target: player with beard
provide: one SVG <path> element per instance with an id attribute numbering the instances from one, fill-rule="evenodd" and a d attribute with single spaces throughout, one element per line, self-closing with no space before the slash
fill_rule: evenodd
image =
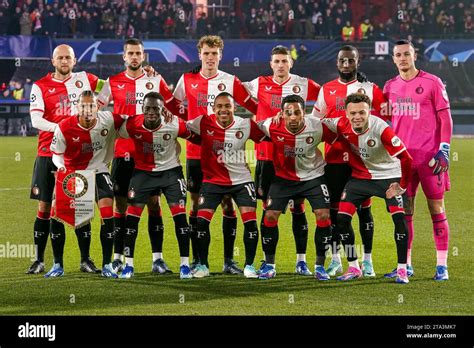
<path id="1" fill-rule="evenodd" d="M 59 45 L 54 49 L 51 61 L 56 71 L 48 74 L 33 84 L 30 99 L 30 111 L 32 126 L 39 129 L 38 146 L 38 152 L 33 171 L 32 185 L 30 198 L 38 200 L 38 211 L 34 226 L 34 242 L 36 250 L 36 259 L 26 273 L 31 274 L 37 274 L 44 271 L 44 254 L 50 230 L 50 212 L 55 179 L 53 173 L 57 169 L 53 163 L 50 147 L 54 132 L 59 122 L 68 117 L 77 113 L 78 98 L 84 90 L 100 91 L 104 82 L 94 75 L 84 72 L 72 72 L 77 62 L 72 48 L 67 45 Z M 88 224 L 76 230 L 81 256 L 80 271 L 91 273 L 100 272 L 90 257 L 90 246 L 91 240 L 90 236 L 91 226 Z M 62 225 L 56 228 L 64 230 L 64 226 Z M 56 223 L 53 219 L 52 224 Z"/>
<path id="2" fill-rule="evenodd" d="M 290 73 L 293 63 L 288 47 L 277 46 L 272 49 L 270 65 L 273 71 L 273 75 L 267 76 L 260 76 L 253 80 L 244 84 L 251 94 L 258 102 L 258 108 L 255 120 L 259 122 L 276 115 L 281 109 L 281 100 L 288 95 L 300 95 L 306 103 L 309 100 L 316 101 L 320 87 L 315 81 Z M 312 275 L 306 264 L 306 253 L 308 234 L 308 225 L 304 208 L 304 200 L 290 201 L 290 210 L 292 214 L 292 226 L 296 247 L 296 273 L 300 275 Z M 273 143 L 265 141 L 255 144 L 257 163 L 255 173 L 255 183 L 257 191 L 257 198 L 262 199 L 264 209 L 271 183 L 276 175 L 273 160 Z M 261 226 L 264 220 L 262 215 Z"/>
<path id="3" fill-rule="evenodd" d="M 320 89 L 317 101 L 314 106 L 313 115 L 322 118 L 328 118 L 345 117 L 345 98 L 352 93 L 359 93 L 367 95 L 372 101 L 371 115 L 381 116 L 381 106 L 385 101 L 382 91 L 376 84 L 369 82 L 359 76 L 358 70 L 360 63 L 359 51 L 354 46 L 343 46 L 338 53 L 336 62 L 339 78 L 325 83 Z M 331 198 L 331 220 L 333 224 L 333 238 L 332 261 L 326 270 L 331 277 L 342 272 L 341 258 L 338 251 L 340 246 L 339 235 L 335 226 L 340 198 L 345 185 L 351 176 L 351 169 L 349 162 L 352 155 L 346 143 L 338 139 L 334 144 L 325 144 L 325 159 L 327 163 L 325 170 L 325 174 Z M 375 277 L 372 259 L 372 250 L 374 227 L 374 223 L 371 211 L 371 202 L 370 197 L 362 203 L 360 207 L 356 207 L 359 218 L 359 228 L 364 248 L 364 255 L 362 263 L 362 269 L 365 277 Z"/>
<path id="4" fill-rule="evenodd" d="M 126 66 L 126 70 L 109 78 L 106 82 L 98 98 L 100 106 L 107 106 L 112 100 L 114 104 L 114 113 L 131 115 L 142 114 L 143 97 L 150 92 L 159 92 L 164 98 L 166 107 L 174 113 L 185 111 L 185 108 L 179 108 L 179 104 L 169 90 L 166 82 L 161 75 L 154 73 L 153 69 L 149 66 L 144 67 L 145 53 L 142 41 L 135 39 L 128 39 L 124 44 L 124 51 L 123 58 Z M 115 243 L 115 251 L 113 264 L 115 271 L 120 272 L 123 268 L 123 255 L 127 201 L 127 193 L 134 166 L 134 145 L 132 140 L 119 138 L 115 144 L 115 153 L 111 173 L 114 184 L 115 204 L 115 213 L 114 211 L 116 230 Z M 164 229 L 159 196 L 160 192 L 156 191 L 151 195 L 147 204 L 148 208 L 148 230 L 152 251 L 152 272 L 159 274 L 170 273 L 171 271 L 163 259 L 163 243 Z"/>

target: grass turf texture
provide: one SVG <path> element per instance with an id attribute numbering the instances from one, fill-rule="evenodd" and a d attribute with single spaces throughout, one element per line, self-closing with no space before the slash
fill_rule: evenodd
<path id="1" fill-rule="evenodd" d="M 212 276 L 204 279 L 179 280 L 177 273 L 179 269 L 179 256 L 172 218 L 163 200 L 165 228 L 164 258 L 175 274 L 163 276 L 151 275 L 151 250 L 148 238 L 146 212 L 140 224 L 135 260 L 135 277 L 130 280 L 103 279 L 96 275 L 80 273 L 79 268 L 80 257 L 76 236 L 70 228 L 66 229 L 65 276 L 59 279 L 44 279 L 42 275 L 36 276 L 23 274 L 31 262 L 29 258 L 0 258 L 2 269 L 0 276 L 0 315 L 7 315 L 421 315 L 473 315 L 472 289 L 474 285 L 472 267 L 473 256 L 472 231 L 473 153 L 474 139 L 455 139 L 452 146 L 453 159 L 451 170 L 452 191 L 446 195 L 446 203 L 451 232 L 449 259 L 450 281 L 440 283 L 432 280 L 436 263 L 431 221 L 423 194 L 418 194 L 415 227 L 413 262 L 416 273 L 408 285 L 400 285 L 383 278 L 383 273 L 390 271 L 397 265 L 392 222 L 382 199 L 374 198 L 373 211 L 375 230 L 373 257 L 377 278 L 343 282 L 332 281 L 321 283 L 312 278 L 294 275 L 295 249 L 289 213 L 280 218 L 280 239 L 277 252 L 277 277 L 266 281 L 221 274 L 223 259 L 223 249 L 220 208 L 216 213 L 211 225 L 210 267 Z M 36 138 L 0 137 L 0 160 L 0 245 L 33 244 L 32 230 L 38 203 L 29 199 L 29 188 L 36 151 Z M 99 236 L 99 217 L 93 220 L 91 255 L 100 267 L 101 251 Z M 307 254 L 308 265 L 312 271 L 315 258 L 314 235 L 315 217 L 307 213 L 310 229 Z M 235 259 L 242 265 L 244 261 L 244 250 L 242 236 L 243 226 L 239 220 Z M 52 265 L 51 244 L 49 240 L 45 257 L 47 271 Z M 353 222 L 358 245 L 360 245 L 357 216 Z M 259 242 L 256 262 L 263 255 Z M 261 217 L 261 203 L 257 216 Z"/>

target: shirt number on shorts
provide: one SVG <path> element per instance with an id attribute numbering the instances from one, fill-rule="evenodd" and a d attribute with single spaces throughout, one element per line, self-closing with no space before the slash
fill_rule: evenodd
<path id="1" fill-rule="evenodd" d="M 181 192 L 183 196 L 186 196 L 187 188 L 186 182 L 185 179 L 178 179 L 178 184 L 179 182 Z"/>
<path id="2" fill-rule="evenodd" d="M 113 185 L 113 184 L 109 176 L 105 174 L 103 174 L 103 176 L 107 184 L 112 191 Z"/>
<path id="3" fill-rule="evenodd" d="M 256 201 L 256 194 L 255 187 L 253 183 L 249 183 L 244 185 L 247 190 L 250 197 L 251 197 L 252 201 Z"/>
<path id="4" fill-rule="evenodd" d="M 321 184 L 320 186 L 322 190 L 324 196 L 329 197 L 329 192 L 327 186 L 325 184 Z"/>

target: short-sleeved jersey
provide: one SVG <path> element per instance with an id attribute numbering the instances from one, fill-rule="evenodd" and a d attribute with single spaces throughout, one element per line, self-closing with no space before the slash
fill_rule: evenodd
<path id="1" fill-rule="evenodd" d="M 52 74 L 48 74 L 33 84 L 30 97 L 30 114 L 34 125 L 38 121 L 45 124 L 40 127 L 38 142 L 38 156 L 42 156 L 51 157 L 50 147 L 53 136 L 53 133 L 57 123 L 61 122 L 66 117 L 77 114 L 77 104 L 82 91 L 89 90 L 95 91 L 97 89 L 99 80 L 97 76 L 84 72 L 74 72 L 70 77 L 63 81 L 54 79 Z"/>
<path id="2" fill-rule="evenodd" d="M 145 171 L 159 172 L 174 168 L 181 165 L 179 158 L 181 152 L 181 148 L 177 138 L 180 137 L 185 139 L 189 138 L 191 134 L 182 120 L 174 116 L 170 122 L 166 123 L 163 117 L 161 117 L 161 123 L 159 127 L 153 130 L 147 129 L 144 125 L 144 115 L 138 115 L 127 119 L 120 129 L 119 135 L 125 138 L 129 138 L 134 143 L 135 153 L 135 168 Z"/>
<path id="3" fill-rule="evenodd" d="M 319 143 L 323 141 L 331 143 L 335 141 L 337 137 L 336 133 L 331 132 L 328 127 L 322 124 L 320 119 L 311 117 L 304 117 L 305 124 L 303 128 L 295 134 L 287 130 L 284 120 L 277 125 L 273 123 L 271 118 L 259 123 L 259 126 L 272 141 L 274 145 L 273 160 L 276 176 L 293 181 L 306 181 L 314 179 L 323 175 L 326 163 L 323 158 L 321 153 L 317 147 Z"/>
<path id="4" fill-rule="evenodd" d="M 77 116 L 70 117 L 60 122 L 54 133 L 54 137 L 50 147 L 52 152 L 57 155 L 63 155 L 66 168 L 74 170 L 94 170 L 99 173 L 108 172 L 108 165 L 113 157 L 113 145 L 117 134 L 116 130 L 121 126 L 126 117 L 106 111 L 99 111 L 97 117 L 96 125 L 90 129 L 83 128 L 79 123 Z"/>
<path id="5" fill-rule="evenodd" d="M 281 84 L 275 81 L 273 76 L 261 76 L 249 82 L 244 82 L 244 86 L 249 90 L 253 98 L 258 99 L 258 108 L 256 116 L 257 122 L 266 120 L 267 118 L 275 116 L 281 109 L 281 102 L 284 97 L 290 95 L 299 95 L 306 101 L 316 101 L 321 86 L 313 80 L 296 75 L 290 74 L 289 78 Z M 272 161 L 273 157 L 273 146 L 272 142 L 263 142 L 255 145 L 256 155 L 258 160 Z"/>
<path id="6" fill-rule="evenodd" d="M 230 186 L 250 182 L 252 179 L 245 155 L 245 144 L 248 139 L 258 142 L 264 138 L 265 134 L 261 131 L 253 120 L 235 116 L 233 121 L 228 127 L 224 128 L 218 123 L 214 114 L 209 115 L 204 115 L 187 122 L 188 128 L 193 132 L 201 136 L 201 166 L 203 174 L 203 182 L 207 182 L 219 185 Z"/>
<path id="7" fill-rule="evenodd" d="M 340 136 L 343 140 L 349 144 L 351 150 L 354 155 L 350 157 L 350 164 L 352 168 L 352 177 L 362 179 L 381 179 L 402 178 L 402 172 L 400 160 L 396 157 L 406 149 L 403 143 L 385 121 L 376 116 L 370 115 L 368 122 L 368 128 L 364 133 L 359 134 L 354 131 L 348 118 L 347 117 L 333 118 L 326 118 L 321 121 Z"/>
<path id="8" fill-rule="evenodd" d="M 320 118 L 324 117 L 333 118 L 345 116 L 345 100 L 348 95 L 354 93 L 362 93 L 368 95 L 372 102 L 372 108 L 371 113 L 377 116 L 381 116 L 381 107 L 386 101 L 382 91 L 377 85 L 371 82 L 359 82 L 356 80 L 346 83 L 343 82 L 339 79 L 335 79 L 324 84 L 321 88 L 316 102 L 313 109 L 313 115 Z M 325 160 L 329 163 L 348 163 L 350 156 L 350 149 L 345 147 L 344 143 L 338 140 L 333 145 L 325 144 Z"/>
<path id="9" fill-rule="evenodd" d="M 188 116 L 188 120 L 192 120 L 201 115 L 209 115 L 213 113 L 212 109 L 215 97 L 222 92 L 227 92 L 233 96 L 235 101 L 240 105 L 244 105 L 251 97 L 249 93 L 245 88 L 240 80 L 234 75 L 218 70 L 215 76 L 207 78 L 201 73 L 196 74 L 190 73 L 186 73 L 181 76 L 174 91 L 174 97 L 180 101 L 187 99 Z M 200 159 L 200 146 L 187 141 L 187 150 L 186 157 L 189 159 Z M 256 112 L 256 110 L 249 110 L 252 112 Z"/>
<path id="10" fill-rule="evenodd" d="M 131 77 L 125 71 L 108 78 L 98 97 L 98 101 L 100 105 L 108 105 L 112 100 L 114 104 L 113 112 L 121 114 L 132 115 L 143 114 L 142 108 L 144 96 L 150 92 L 159 92 L 163 97 L 166 105 L 171 102 L 173 96 L 161 75 L 149 77 L 144 73 L 135 78 Z M 117 139 L 115 146 L 115 157 L 125 157 L 129 156 L 134 157 L 134 153 L 133 142 L 128 139 Z M 173 113 L 177 110 L 171 110 Z"/>
<path id="11" fill-rule="evenodd" d="M 448 96 L 443 82 L 436 76 L 420 70 L 416 77 L 408 81 L 403 80 L 400 76 L 395 77 L 387 82 L 384 87 L 384 93 L 389 103 L 389 112 L 392 117 L 392 125 L 395 132 L 402 140 L 405 144 L 412 157 L 415 164 L 427 164 L 439 149 L 441 134 L 437 112 L 445 109 L 450 108 Z"/>

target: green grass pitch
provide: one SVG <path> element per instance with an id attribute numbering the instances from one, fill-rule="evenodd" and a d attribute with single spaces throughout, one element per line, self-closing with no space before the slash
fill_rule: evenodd
<path id="1" fill-rule="evenodd" d="M 435 268 L 435 253 L 431 222 L 423 195 L 419 194 L 416 213 L 413 261 L 416 274 L 407 285 L 400 285 L 381 277 L 396 265 L 396 254 L 391 220 L 381 199 L 374 199 L 373 210 L 375 229 L 373 255 L 376 277 L 342 284 L 334 280 L 324 283 L 317 282 L 313 277 L 294 276 L 295 252 L 290 216 L 284 214 L 280 221 L 280 239 L 277 252 L 277 278 L 265 281 L 221 274 L 223 251 L 220 209 L 216 214 L 211 226 L 210 264 L 212 276 L 204 279 L 180 280 L 178 276 L 179 257 L 173 224 L 167 205 L 163 203 L 165 225 L 164 258 L 175 273 L 167 276 L 151 275 L 151 254 L 145 218 L 141 221 L 137 242 L 135 263 L 136 275 L 132 280 L 103 279 L 96 275 L 84 274 L 79 271 L 79 252 L 75 235 L 69 227 L 66 232 L 65 275 L 62 279 L 45 279 L 41 276 L 32 276 L 23 274 L 31 262 L 29 258 L 0 257 L 0 315 L 473 315 L 473 240 L 472 236 L 474 139 L 455 139 L 452 146 L 453 158 L 451 170 L 452 191 L 446 195 L 446 204 L 451 232 L 449 259 L 450 281 L 441 283 L 432 280 Z M 0 137 L 0 246 L 27 244 L 33 244 L 32 231 L 38 203 L 29 199 L 29 188 L 36 151 L 36 138 Z M 99 220 L 96 216 L 93 223 L 91 255 L 100 265 L 101 253 L 99 237 Z M 310 229 L 307 257 L 311 269 L 315 259 L 314 235 L 315 217 L 308 214 Z M 239 222 L 235 253 L 235 258 L 242 265 L 244 258 L 241 221 Z M 45 266 L 50 269 L 52 262 L 51 245 L 48 241 Z M 353 221 L 359 245 L 358 221 L 356 217 Z M 256 261 L 262 256 L 260 243 Z M 261 206 L 257 214 L 261 217 Z"/>

